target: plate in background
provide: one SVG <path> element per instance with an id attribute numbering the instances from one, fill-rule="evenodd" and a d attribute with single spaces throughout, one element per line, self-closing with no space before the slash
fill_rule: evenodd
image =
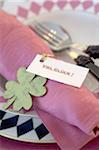
<path id="1" fill-rule="evenodd" d="M 99 46 L 99 17 L 97 15 L 83 12 L 75 11 L 72 10 L 72 11 L 69 10 L 65 12 L 57 11 L 53 12 L 49 14 L 47 14 L 39 15 L 37 18 L 38 21 L 50 21 L 55 22 L 63 26 L 69 33 L 74 43 L 78 43 L 87 45 L 91 45 L 98 44 Z M 92 91 L 97 92 L 99 91 L 99 82 L 89 73 L 84 84 Z M 65 49 L 64 51 L 58 52 L 55 53 L 55 54 L 58 58 L 68 62 L 75 63 L 67 54 Z M 25 24 L 29 24 L 33 22 L 33 18 L 31 18 L 27 20 L 26 19 Z M 99 67 L 99 59 L 95 60 L 94 60 L 97 66 L 98 65 Z"/>

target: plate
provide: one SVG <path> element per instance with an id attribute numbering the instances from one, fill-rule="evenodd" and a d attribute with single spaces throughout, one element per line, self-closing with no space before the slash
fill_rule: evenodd
<path id="1" fill-rule="evenodd" d="M 40 118 L 33 112 L 27 113 L 29 114 L 16 113 L 8 111 L 2 110 L 1 108 L 0 113 L 0 135 L 13 139 L 17 140 L 22 141 L 37 143 L 55 143 L 55 141 L 52 136 L 44 125 Z M 92 14 L 81 12 L 72 11 L 66 10 L 68 11 L 62 12 L 58 11 L 50 13 L 46 15 L 46 14 L 39 15 L 37 19 L 42 21 L 43 20 L 56 22 L 62 25 L 70 34 L 72 38 L 73 42 L 77 42 L 83 44 L 98 44 L 99 42 L 99 17 Z M 84 84 L 92 91 L 99 91 L 99 82 L 89 73 Z M 74 61 L 67 55 L 65 49 L 64 51 L 57 53 L 55 53 L 56 57 L 58 57 L 58 58 L 68 62 L 74 63 Z M 26 22 L 23 23 L 28 24 L 33 21 L 33 18 L 29 18 L 31 19 L 24 21 Z M 99 61 L 96 60 L 95 62 L 98 66 L 99 65 Z"/>
<path id="2" fill-rule="evenodd" d="M 37 18 L 38 21 L 51 21 L 59 24 L 63 26 L 63 28 L 67 30 L 70 35 L 72 39 L 73 43 L 78 43 L 88 45 L 93 45 L 98 44 L 99 46 L 99 17 L 97 15 L 90 13 L 83 12 L 81 11 L 67 10 L 65 11 L 55 11 L 46 15 L 47 14 L 40 14 Z M 91 91 L 98 92 L 99 90 L 99 83 L 89 72 L 87 79 L 86 77 L 86 81 L 84 83 Z M 65 50 L 61 52 L 56 52 L 55 54 L 57 58 L 61 59 L 67 62 L 75 63 L 67 54 L 66 50 Z M 28 25 L 29 24 L 33 22 L 33 18 L 27 19 L 24 23 Z M 95 60 L 94 60 L 96 65 L 98 65 L 99 67 L 99 59 Z"/>
<path id="3" fill-rule="evenodd" d="M 9 111 L 6 111 L 1 109 L 0 112 L 0 135 L 5 137 L 20 141 L 36 143 L 55 143 L 55 141 L 54 139 L 42 122 L 42 121 L 33 111 L 32 115 L 22 114 L 17 113 L 13 113 Z"/>

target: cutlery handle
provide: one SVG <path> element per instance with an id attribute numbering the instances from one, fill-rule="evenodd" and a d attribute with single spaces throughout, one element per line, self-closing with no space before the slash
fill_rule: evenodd
<path id="1" fill-rule="evenodd" d="M 88 46 L 86 50 L 85 49 L 85 54 L 86 52 L 89 56 L 95 58 L 93 59 L 99 58 L 99 45 L 95 45 L 97 46 Z"/>
<path id="2" fill-rule="evenodd" d="M 96 76 L 96 77 L 99 81 L 99 67 L 92 63 L 89 63 L 84 66 L 88 68 L 89 68 L 91 73 L 95 76 Z"/>
<path id="3" fill-rule="evenodd" d="M 86 67 L 90 69 L 90 71 L 98 80 L 99 82 L 99 67 L 94 64 L 93 60 L 89 57 L 83 55 L 79 55 L 81 56 L 78 56 L 75 60 L 78 65 Z"/>

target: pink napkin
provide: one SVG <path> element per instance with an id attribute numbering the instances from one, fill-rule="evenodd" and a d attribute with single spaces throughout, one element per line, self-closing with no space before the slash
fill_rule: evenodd
<path id="1" fill-rule="evenodd" d="M 44 97 L 36 98 L 35 97 L 34 104 L 34 108 L 42 119 L 44 123 L 52 134 L 61 148 L 63 150 L 73 150 L 77 149 L 78 150 L 83 146 L 89 141 L 98 136 L 98 132 L 95 134 L 92 130 L 97 126 L 99 126 L 99 103 L 95 96 L 85 87 L 83 85 L 80 89 L 70 86 L 66 85 L 49 80 L 46 85 L 48 90 L 48 92 Z M 19 67 L 23 66 L 28 67 L 31 62 L 36 55 L 38 53 L 42 54 L 43 53 L 52 53 L 49 49 L 36 34 L 27 27 L 24 26 L 19 23 L 16 22 L 14 18 L 0 12 L 0 17 L 0 69 L 0 73 L 6 78 L 10 80 L 15 79 L 16 79 L 16 72 Z M 8 23 L 4 21 L 7 19 Z M 7 25 L 7 30 L 5 29 L 6 27 Z M 3 31 L 5 31 L 4 33 L 3 35 Z"/>

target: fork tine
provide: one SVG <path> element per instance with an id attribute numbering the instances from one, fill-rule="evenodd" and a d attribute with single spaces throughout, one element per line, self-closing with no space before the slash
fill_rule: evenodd
<path id="1" fill-rule="evenodd" d="M 52 50 L 57 51 L 58 51 L 65 48 L 69 48 L 71 43 L 71 38 L 66 30 L 65 34 L 63 31 L 63 34 L 61 30 L 61 33 L 59 29 L 59 33 L 55 27 L 54 29 L 52 25 L 52 28 L 48 23 L 48 26 L 43 22 L 40 23 L 36 21 L 34 21 L 30 27 L 38 34 L 47 42 L 49 43 L 49 46 Z M 59 28 L 61 28 L 60 26 Z"/>
<path id="2" fill-rule="evenodd" d="M 57 31 L 56 33 L 55 29 L 50 28 L 45 24 L 41 22 L 41 23 L 36 21 L 37 25 L 38 25 L 44 29 L 45 31 L 46 29 L 46 32 L 50 33 L 54 36 L 53 37 L 55 36 L 55 38 L 61 41 L 64 41 L 64 38 L 62 37 L 65 36 L 66 38 L 68 35 L 69 40 L 71 40 L 71 38 L 68 32 L 65 30 L 60 26 L 61 29 L 65 31 L 63 32 L 66 34 L 61 33 L 64 35 L 62 36 L 62 35 L 57 34 Z"/>
<path id="3" fill-rule="evenodd" d="M 36 26 L 35 29 L 34 29 L 36 33 L 37 33 L 47 41 L 54 46 L 58 46 L 58 43 L 56 42 L 46 34 L 45 33 L 45 32 Z"/>
<path id="4" fill-rule="evenodd" d="M 62 38 L 56 35 L 54 30 L 47 29 L 47 27 L 43 25 L 42 24 L 37 22 L 36 24 L 35 22 L 35 28 L 39 27 L 37 28 L 41 30 L 42 30 L 45 35 L 46 33 L 46 35 L 50 37 L 48 38 L 50 38 L 56 42 L 56 43 L 60 43 L 64 40 Z"/>
<path id="5" fill-rule="evenodd" d="M 39 27 L 40 26 L 49 33 L 50 33 L 58 39 L 60 40 L 64 40 L 63 39 L 62 37 L 57 35 L 56 33 L 57 32 L 52 29 L 50 29 L 47 27 L 48 26 L 42 23 L 38 22 Z"/>

